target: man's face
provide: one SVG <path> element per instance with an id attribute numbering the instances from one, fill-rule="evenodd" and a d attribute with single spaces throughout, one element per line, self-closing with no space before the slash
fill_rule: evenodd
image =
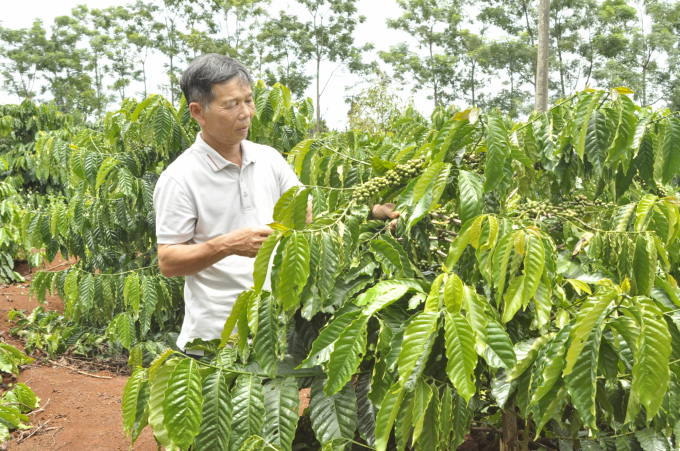
<path id="1" fill-rule="evenodd" d="M 255 112 L 255 106 L 251 87 L 237 78 L 235 78 L 227 82 L 213 85 L 213 90 L 215 97 L 207 112 L 199 103 L 193 102 L 190 106 L 192 116 L 200 123 L 203 134 L 208 134 L 213 140 L 225 145 L 232 145 L 237 144 L 247 138 L 250 125 Z"/>

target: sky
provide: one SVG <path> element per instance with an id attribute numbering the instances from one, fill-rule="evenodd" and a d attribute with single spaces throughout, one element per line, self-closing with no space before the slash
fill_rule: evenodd
<path id="1" fill-rule="evenodd" d="M 0 25 L 10 28 L 23 28 L 30 27 L 35 18 L 41 18 L 46 29 L 52 24 L 55 17 L 69 14 L 72 8 L 79 4 L 85 4 L 90 8 L 101 8 L 129 4 L 133 0 L 30 0 L 30 9 L 25 2 L 5 0 Z M 390 45 L 409 40 L 409 36 L 403 32 L 388 29 L 385 23 L 386 19 L 399 17 L 402 11 L 394 0 L 360 0 L 358 4 L 359 14 L 366 16 L 366 22 L 358 26 L 355 35 L 356 45 L 362 45 L 371 41 L 377 50 L 366 55 L 367 60 L 378 60 L 377 51 L 389 49 Z M 337 71 L 330 82 L 321 100 L 323 117 L 331 128 L 342 129 L 346 127 L 348 106 L 344 99 L 347 94 L 345 87 L 356 85 L 362 79 L 355 75 Z M 168 82 L 163 72 L 163 60 L 161 55 L 156 55 L 147 67 L 151 67 L 148 84 L 150 92 L 160 92 L 156 85 Z M 427 94 L 422 92 L 414 96 L 415 106 L 423 112 L 431 110 L 431 101 L 426 98 Z M 290 12 L 296 8 L 289 0 L 272 0 L 271 11 L 286 10 Z M 0 90 L 0 103 L 16 103 L 19 99 Z M 327 74 L 336 66 L 328 64 L 321 69 Z M 314 97 L 315 85 L 313 82 L 306 95 Z M 411 95 L 410 86 L 403 90 L 403 98 Z M 132 90 L 141 91 L 141 87 L 132 85 Z M 300 14 L 300 20 L 307 20 L 304 15 Z M 380 64 L 384 71 L 388 69 L 384 64 Z"/>

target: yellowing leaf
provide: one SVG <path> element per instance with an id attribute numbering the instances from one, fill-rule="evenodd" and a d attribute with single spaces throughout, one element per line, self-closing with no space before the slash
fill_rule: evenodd
<path id="1" fill-rule="evenodd" d="M 514 242 L 514 248 L 517 253 L 521 256 L 524 256 L 525 248 L 525 235 L 524 231 L 519 231 L 515 233 Z"/>
<path id="2" fill-rule="evenodd" d="M 579 296 L 581 296 L 583 291 L 585 292 L 592 296 L 592 291 L 587 283 L 584 282 L 579 280 L 573 279 L 566 279 L 566 283 L 567 282 L 572 286 Z"/>
<path id="3" fill-rule="evenodd" d="M 616 90 L 619 94 L 633 94 L 636 92 L 627 87 L 617 87 L 612 89 Z"/>

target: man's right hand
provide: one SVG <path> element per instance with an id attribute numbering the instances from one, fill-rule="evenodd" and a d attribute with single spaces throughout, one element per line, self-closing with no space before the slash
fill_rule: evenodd
<path id="1" fill-rule="evenodd" d="M 237 255 L 247 257 L 254 258 L 265 240 L 273 231 L 273 229 L 266 227 L 264 228 L 240 228 L 222 236 L 221 238 L 230 255 Z"/>
<path id="2" fill-rule="evenodd" d="M 267 228 L 240 228 L 201 244 L 158 244 L 158 257 L 160 270 L 166 277 L 185 276 L 193 275 L 209 267 L 231 255 L 237 255 L 251 258 L 255 257 L 262 244 L 274 230 Z"/>

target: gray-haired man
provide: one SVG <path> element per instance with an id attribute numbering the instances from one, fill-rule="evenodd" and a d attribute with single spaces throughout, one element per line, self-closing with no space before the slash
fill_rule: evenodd
<path id="1" fill-rule="evenodd" d="M 253 258 L 272 229 L 265 226 L 273 221 L 274 206 L 283 193 L 299 183 L 295 174 L 275 149 L 246 140 L 255 109 L 250 75 L 245 67 L 236 60 L 223 55 L 207 54 L 195 59 L 182 75 L 181 86 L 192 116 L 202 126 L 194 144 L 188 149 L 161 174 L 154 193 L 159 264 L 161 272 L 167 277 L 185 276 L 185 317 L 177 344 L 182 349 L 191 341 L 198 338 L 209 340 L 220 337 L 225 322 L 238 295 L 252 286 Z M 392 211 L 393 204 L 375 205 L 372 216 L 377 219 L 394 219 L 399 215 Z"/>

